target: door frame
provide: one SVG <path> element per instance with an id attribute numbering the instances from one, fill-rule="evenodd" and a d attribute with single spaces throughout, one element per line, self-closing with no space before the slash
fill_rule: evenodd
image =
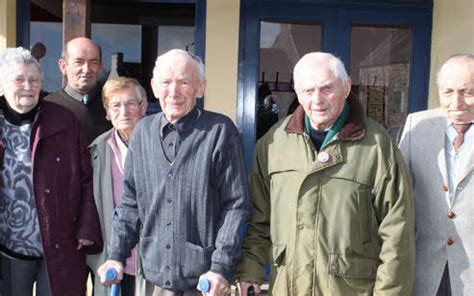
<path id="1" fill-rule="evenodd" d="M 237 124 L 242 136 L 246 167 L 249 171 L 255 143 L 256 119 L 259 73 L 259 65 L 260 21 L 268 21 L 309 22 L 322 24 L 322 50 L 332 53 L 341 58 L 349 73 L 350 42 L 351 24 L 411 26 L 412 30 L 412 38 L 411 65 L 409 85 L 408 113 L 427 109 L 429 81 L 433 0 L 395 1 L 352 1 L 342 0 L 336 1 L 284 0 L 259 0 L 242 0 L 241 4 L 239 58 L 237 102 Z"/>

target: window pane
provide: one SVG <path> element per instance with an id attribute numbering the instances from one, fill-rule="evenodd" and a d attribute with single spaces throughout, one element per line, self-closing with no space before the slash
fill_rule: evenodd
<path id="1" fill-rule="evenodd" d="M 100 45 L 102 52 L 104 71 L 102 75 L 103 80 L 106 80 L 110 71 L 111 61 L 111 55 L 118 52 L 123 53 L 123 61 L 129 63 L 136 63 L 138 66 L 141 62 L 141 46 L 142 42 L 141 35 L 141 26 L 139 25 L 111 24 L 93 23 L 91 28 L 92 34 L 92 39 Z"/>
<path id="2" fill-rule="evenodd" d="M 49 92 L 54 91 L 60 88 L 62 83 L 62 75 L 58 66 L 58 61 L 61 55 L 62 47 L 62 24 L 57 22 L 30 22 L 30 43 L 32 46 L 36 43 L 41 43 L 45 46 L 46 50 L 45 56 L 39 60 L 44 73 L 44 77 L 42 85 L 42 90 L 49 91 Z"/>
<path id="3" fill-rule="evenodd" d="M 259 84 L 257 105 L 257 139 L 261 136 L 279 119 L 284 117 L 293 111 L 297 102 L 296 96 L 293 89 L 293 79 L 292 75 L 293 67 L 300 58 L 307 53 L 321 50 L 321 25 L 317 24 L 306 24 L 267 22 L 261 21 L 260 44 Z"/>
<path id="4" fill-rule="evenodd" d="M 125 62 L 134 63 L 141 63 L 141 25 L 104 24 L 94 23 L 92 26 L 92 39 L 98 43 L 101 47 L 103 60 L 104 70 L 99 80 L 106 80 L 110 71 L 110 58 L 113 53 L 122 52 Z M 35 43 L 40 42 L 44 44 L 46 48 L 46 55 L 39 60 L 44 72 L 44 79 L 42 89 L 48 91 L 54 91 L 60 88 L 62 84 L 62 75 L 58 67 L 58 60 L 61 56 L 62 44 L 62 24 L 53 22 L 31 22 L 30 44 L 34 45 Z"/>
<path id="5" fill-rule="evenodd" d="M 187 50 L 194 53 L 194 27 L 180 26 L 160 26 L 158 36 L 158 55 L 160 55 L 171 49 L 178 48 Z"/>
<path id="6" fill-rule="evenodd" d="M 367 115 L 386 127 L 395 136 L 406 119 L 408 107 L 408 98 L 410 67 L 411 39 L 411 29 L 400 27 L 388 27 L 354 26 L 351 33 L 350 75 L 355 89 L 364 105 Z"/>

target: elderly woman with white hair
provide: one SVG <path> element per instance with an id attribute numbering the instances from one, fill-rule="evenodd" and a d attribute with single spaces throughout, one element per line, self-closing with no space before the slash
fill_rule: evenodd
<path id="1" fill-rule="evenodd" d="M 84 295 L 86 288 L 86 269 L 85 254 L 100 252 L 102 248 L 102 241 L 98 216 L 93 197 L 92 172 L 89 153 L 78 120 L 73 113 L 56 104 L 43 101 L 39 97 L 43 76 L 42 70 L 39 64 L 29 51 L 20 47 L 9 48 L 0 55 L 0 95 L 0 183 L 0 244 L 3 280 L 1 284 L 0 295 L 32 295 L 35 282 L 37 296 L 52 295 Z"/>

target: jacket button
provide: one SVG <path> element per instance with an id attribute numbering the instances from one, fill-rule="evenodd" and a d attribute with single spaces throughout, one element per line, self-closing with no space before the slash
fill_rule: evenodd
<path id="1" fill-rule="evenodd" d="M 50 194 L 50 190 L 47 188 L 43 191 L 47 194 Z"/>
<path id="2" fill-rule="evenodd" d="M 59 244 L 55 244 L 54 247 L 57 249 L 59 249 Z"/>
<path id="3" fill-rule="evenodd" d="M 166 272 L 169 272 L 170 271 L 170 267 L 168 266 L 166 266 L 165 269 Z"/>
<path id="4" fill-rule="evenodd" d="M 168 204 L 169 203 L 172 203 L 172 199 L 167 199 Z"/>
<path id="5" fill-rule="evenodd" d="M 166 249 L 170 249 L 171 248 L 170 244 L 166 244 L 165 248 L 166 246 Z"/>
<path id="6" fill-rule="evenodd" d="M 443 191 L 446 192 L 448 191 L 448 185 L 447 184 L 443 184 Z"/>
<path id="7" fill-rule="evenodd" d="M 454 239 L 453 241 L 450 237 L 447 241 L 447 243 L 450 247 L 454 242 Z"/>
<path id="8" fill-rule="evenodd" d="M 449 219 L 451 219 L 455 217 L 457 215 L 452 211 L 448 211 L 448 214 L 447 215 Z"/>
<path id="9" fill-rule="evenodd" d="M 56 162 L 60 162 L 60 157 L 57 157 L 56 160 Z"/>
<path id="10" fill-rule="evenodd" d="M 168 178 L 172 178 L 173 177 L 173 173 L 171 172 L 170 172 L 167 174 Z"/>
<path id="11" fill-rule="evenodd" d="M 166 281 L 165 284 L 167 286 L 171 285 L 170 284 L 170 281 Z"/>

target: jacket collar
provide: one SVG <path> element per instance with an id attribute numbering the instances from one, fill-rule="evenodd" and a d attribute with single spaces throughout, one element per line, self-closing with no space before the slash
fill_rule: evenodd
<path id="1" fill-rule="evenodd" d="M 94 150 L 92 149 L 97 149 L 97 147 L 106 146 L 105 144 L 112 136 L 115 129 L 113 128 L 111 128 L 111 129 L 103 133 L 96 138 L 88 147 L 89 149 Z"/>
<path id="2" fill-rule="evenodd" d="M 365 113 L 361 104 L 359 100 L 355 96 L 352 92 L 347 99 L 348 104 L 350 109 L 349 115 L 346 121 L 337 136 L 337 139 L 347 141 L 354 141 L 359 140 L 363 138 L 365 134 Z M 305 126 L 304 120 L 305 112 L 301 104 L 294 112 L 287 124 L 284 130 L 289 133 L 304 134 Z"/>
<path id="3" fill-rule="evenodd" d="M 67 118 L 73 114 L 72 112 L 63 107 L 51 102 L 45 101 L 40 97 L 39 102 L 38 113 L 33 125 L 32 136 L 33 140 L 33 135 L 39 139 L 47 137 L 67 129 L 71 121 Z"/>

